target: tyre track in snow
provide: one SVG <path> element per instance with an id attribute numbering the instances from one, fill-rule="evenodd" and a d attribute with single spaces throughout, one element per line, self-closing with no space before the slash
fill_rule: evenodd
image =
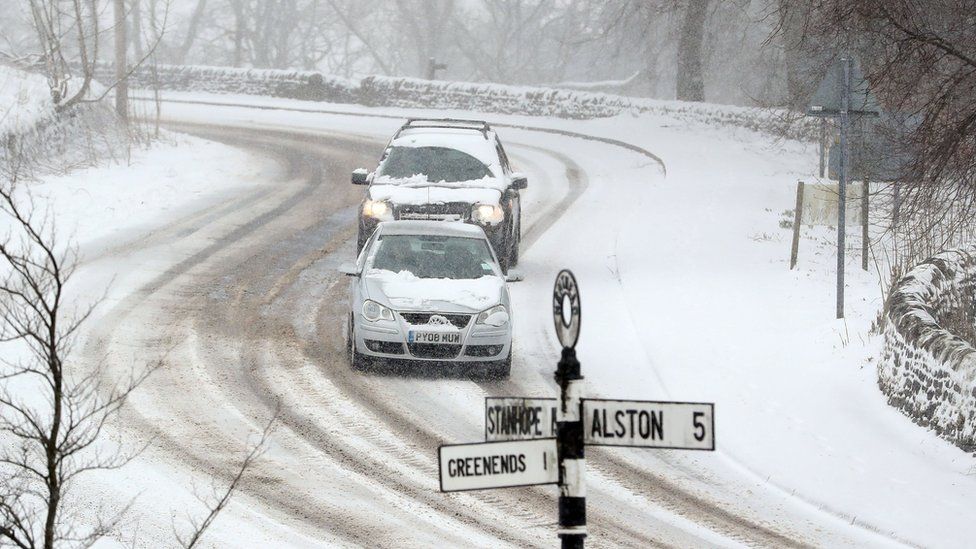
<path id="1" fill-rule="evenodd" d="M 191 365 L 200 362 L 194 355 L 204 356 L 213 350 L 199 336 L 213 333 L 196 329 L 185 320 L 201 312 L 200 291 L 211 290 L 207 279 L 218 281 L 224 276 L 220 270 L 202 273 L 195 269 L 249 233 L 264 229 L 268 222 L 295 208 L 297 204 L 309 198 L 309 193 L 320 188 L 318 173 L 313 169 L 307 185 L 279 207 L 234 230 L 230 234 L 185 260 L 154 280 L 128 302 L 112 311 L 114 319 L 98 333 L 90 353 L 97 356 L 110 354 L 109 346 L 132 343 L 129 332 L 116 333 L 126 324 L 146 324 L 146 320 L 134 314 L 148 307 L 141 307 L 157 297 L 156 309 L 167 310 L 171 316 L 157 331 L 151 341 L 136 341 L 147 347 L 156 346 L 160 354 L 177 341 L 191 341 L 189 351 L 178 356 Z M 342 509 L 342 495 L 330 493 L 328 498 L 338 502 L 333 509 L 321 509 L 321 501 L 295 501 L 295 493 L 282 492 L 284 483 L 273 470 L 281 464 L 262 463 L 255 475 L 262 481 L 246 483 L 242 490 L 243 495 L 252 497 L 303 521 L 324 524 L 323 531 L 358 544 L 369 544 L 385 538 L 376 531 L 364 525 L 363 517 L 350 514 Z M 197 425 L 191 436 L 175 436 L 149 419 L 130 412 L 125 419 L 155 440 L 181 462 L 188 463 L 198 470 L 232 471 L 234 455 L 226 456 L 228 448 L 237 448 L 242 443 L 215 426 Z M 425 488 L 423 492 L 397 481 L 396 471 L 387 464 L 385 474 L 377 478 L 375 474 L 385 464 L 367 460 L 328 440 L 327 436 L 310 437 L 313 426 L 295 419 L 288 409 L 282 411 L 282 425 L 295 431 L 295 436 L 303 441 L 312 438 L 317 449 L 334 458 L 351 474 L 359 474 L 362 481 L 386 486 L 389 492 L 408 499 L 420 500 L 422 495 L 431 500 L 435 495 Z M 230 391 L 216 402 L 235 405 L 253 428 L 274 409 L 273 400 L 264 402 L 248 391 L 240 392 L 239 387 L 251 388 L 246 377 L 240 380 L 215 379 L 221 372 L 215 376 L 206 374 L 192 380 L 210 392 Z M 348 241 L 352 235 L 347 229 L 354 219 L 354 209 L 346 204 L 318 228 L 335 233 L 337 241 Z M 525 545 L 526 541 L 499 528 L 484 524 L 468 512 L 470 524 L 514 545 Z M 242 250 L 247 263 L 237 273 L 253 270 L 264 275 L 256 259 L 263 254 Z M 234 290 L 240 295 L 254 294 L 253 284 L 260 281 L 248 280 L 245 288 L 221 286 L 221 291 Z M 194 451 L 202 439 L 211 440 L 206 449 L 222 456 L 210 459 Z M 470 538 L 454 536 L 449 530 L 437 534 L 446 542 L 464 545 Z M 439 512 L 453 515 L 466 514 L 441 503 Z M 195 410 L 191 408 L 177 412 L 184 419 L 191 418 Z M 276 256 L 275 246 L 262 241 L 261 249 L 269 249 Z M 165 379 L 166 387 L 180 386 L 177 380 Z M 245 371 L 252 371 L 248 361 L 254 357 L 244 356 Z M 234 339 L 245 340 L 249 333 L 238 333 Z M 388 538 L 384 545 L 395 545 L 395 539 Z M 208 362 L 237 364 L 237 360 Z M 292 463 L 291 468 L 300 469 L 300 464 Z M 189 285 L 203 288 L 195 291 Z M 259 317 L 260 311 L 250 311 Z"/>
<path id="2" fill-rule="evenodd" d="M 288 173 L 304 181 L 294 190 L 286 190 L 284 199 L 260 192 L 257 201 L 273 199 L 278 205 L 247 220 L 236 219 L 233 214 L 249 212 L 255 201 L 246 200 L 226 211 L 192 216 L 156 232 L 151 239 L 184 238 L 206 229 L 209 223 L 224 224 L 237 227 L 207 246 L 165 271 L 113 308 L 89 338 L 85 353 L 90 357 L 110 359 L 119 352 L 116 348 L 129 345 L 143 345 L 150 360 L 170 354 L 177 343 L 186 337 L 178 316 L 156 325 L 158 331 L 150 341 L 124 329 L 131 324 L 146 321 L 137 315 L 180 277 L 184 276 L 223 248 L 260 229 L 307 198 L 320 184 L 320 174 L 306 166 L 284 148 L 279 148 L 267 140 L 260 144 L 265 152 L 282 157 L 289 166 Z M 209 471 L 225 483 L 240 456 L 227 448 L 240 451 L 243 440 L 234 438 L 216 426 L 199 425 L 192 437 L 182 433 L 174 434 L 151 418 L 142 415 L 130 405 L 124 409 L 124 421 L 145 439 L 153 441 L 153 448 L 162 450 L 182 465 L 197 471 Z M 241 491 L 244 497 L 254 499 L 294 517 L 302 517 L 304 530 L 318 530 L 323 534 L 330 534 L 354 543 L 368 543 L 370 539 L 361 529 L 349 528 L 350 517 L 339 511 L 310 508 L 267 479 L 274 479 L 274 473 L 265 462 L 258 462 L 251 480 L 246 480 Z M 170 364 L 150 378 L 150 383 L 163 374 L 184 364 L 172 365 L 173 357 L 167 357 L 166 362 Z M 126 253 L 142 241 L 116 249 L 113 253 Z M 164 296 L 157 305 L 164 310 L 171 306 Z M 194 451 L 203 439 L 209 441 L 202 452 Z M 227 141 L 241 145 L 242 141 L 228 137 Z M 252 429 L 260 425 L 254 421 Z"/>
<path id="3" fill-rule="evenodd" d="M 270 218 L 263 214 L 257 219 L 238 228 L 225 237 L 173 267 L 147 285 L 128 302 L 112 311 L 114 322 L 104 327 L 95 338 L 96 344 L 90 352 L 95 355 L 109 354 L 110 341 L 119 327 L 134 319 L 130 317 L 137 307 L 145 304 L 180 278 L 220 251 L 249 233 L 263 228 Z M 538 544 L 539 539 L 527 539 L 513 534 L 504 528 L 485 524 L 482 517 L 456 509 L 429 486 L 417 487 L 396 481 L 397 471 L 387 463 L 384 476 L 392 491 L 406 494 L 431 506 L 439 507 L 441 512 L 456 515 L 467 514 L 469 523 L 489 532 L 499 540 L 506 540 L 516 545 Z M 182 441 L 146 418 L 134 420 L 142 432 L 155 438 L 181 461 L 191 463 L 196 469 L 217 470 L 226 462 L 215 462 L 193 454 L 189 449 L 202 434 L 204 438 L 225 439 L 221 445 L 226 446 L 233 443 L 217 429 L 200 429 L 196 437 Z M 328 435 L 288 409 L 284 409 L 282 415 L 283 423 L 326 454 L 339 457 L 343 464 L 352 467 L 362 474 L 374 473 L 385 466 L 381 463 L 362 464 L 362 458 L 329 441 Z M 279 493 L 249 484 L 242 492 L 297 516 L 315 519 L 325 523 L 338 526 L 339 534 L 345 539 L 360 543 L 366 540 L 377 541 L 375 537 L 363 536 L 362 528 L 342 529 L 342 525 L 355 521 L 355 517 L 310 512 L 307 507 L 297 506 Z M 189 339 L 183 317 L 201 308 L 185 303 L 194 294 L 181 287 L 176 292 L 184 303 L 163 330 L 153 337 L 158 347 L 165 347 L 176 341 Z M 249 383 L 252 394 L 239 394 L 227 395 L 224 401 L 242 405 L 241 397 L 263 396 L 262 404 L 265 409 L 272 409 L 277 398 L 272 394 L 274 389 L 248 378 L 239 383 L 231 383 L 231 387 Z M 273 281 L 267 295 L 262 295 L 260 301 L 266 303 L 273 300 L 290 282 L 295 280 L 294 274 L 309 266 L 307 262 L 298 261 L 298 268 Z M 307 199 L 318 176 L 314 173 L 305 187 L 271 212 L 271 218 L 280 215 L 294 208 L 298 202 Z M 338 242 L 350 241 L 354 233 L 336 229 L 341 226 L 352 227 L 355 213 L 354 208 L 348 207 L 341 211 L 333 227 Z M 235 270 L 239 273 L 253 271 L 263 275 L 269 268 L 273 270 L 290 266 L 293 258 L 285 258 L 283 265 L 261 265 L 249 257 L 245 268 Z M 224 284 L 223 291 L 230 290 L 239 296 L 255 294 L 255 280 L 245 280 L 240 289 Z M 243 356 L 245 364 L 257 362 L 252 349 Z M 295 342 L 287 340 L 281 345 L 284 349 L 301 347 Z M 242 410 L 242 415 L 254 417 L 256 423 L 258 415 L 253 410 Z M 168 232 L 175 234 L 188 234 L 184 226 Z M 236 335 L 246 341 L 254 334 L 244 332 Z M 260 474 L 265 479 L 274 478 L 273 472 L 265 471 Z M 436 477 L 436 470 L 423 471 L 427 477 Z M 312 256 L 327 255 L 328 248 L 324 251 L 313 251 Z M 202 276 L 192 272 L 195 283 L 200 284 Z M 548 513 L 552 498 L 546 495 L 545 501 Z M 299 236 L 295 241 L 308 243 L 308 238 Z M 540 516 L 522 515 L 540 522 Z M 260 315 L 260 311 L 248 311 L 255 317 Z M 455 543 L 463 543 L 468 540 L 455 538 Z M 196 329 L 191 329 L 198 334 L 208 332 Z M 250 367 L 244 370 L 252 373 L 256 368 Z M 127 418 L 132 423 L 134 413 Z M 449 540 L 449 535 L 444 533 L 444 539 Z M 201 338 L 195 336 L 194 341 L 199 342 Z M 168 305 L 164 304 L 157 307 L 163 309 Z M 128 337 L 117 337 L 122 341 Z M 331 532 L 335 526 L 326 529 Z"/>

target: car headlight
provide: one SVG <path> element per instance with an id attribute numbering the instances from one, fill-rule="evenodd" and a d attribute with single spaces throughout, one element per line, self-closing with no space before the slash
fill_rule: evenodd
<path id="1" fill-rule="evenodd" d="M 476 324 L 479 324 L 498 327 L 506 325 L 509 321 L 509 317 L 507 309 L 504 305 L 500 304 L 481 312 L 477 317 Z"/>
<path id="2" fill-rule="evenodd" d="M 372 322 L 377 321 L 381 319 L 390 321 L 394 320 L 393 312 L 388 308 L 372 300 L 367 300 L 363 302 L 362 313 L 365 319 Z"/>
<path id="3" fill-rule="evenodd" d="M 373 218 L 382 221 L 393 220 L 393 210 L 391 205 L 389 202 L 378 200 L 367 199 L 364 204 L 362 212 L 364 216 Z"/>
<path id="4" fill-rule="evenodd" d="M 472 221 L 477 223 L 494 225 L 504 221 L 504 211 L 499 205 L 485 204 L 477 204 L 472 208 L 471 217 Z"/>

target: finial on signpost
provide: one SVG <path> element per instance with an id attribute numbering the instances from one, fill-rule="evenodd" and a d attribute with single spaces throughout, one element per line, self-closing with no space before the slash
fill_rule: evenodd
<path id="1" fill-rule="evenodd" d="M 559 272 L 556 278 L 553 291 L 553 309 L 554 323 L 557 337 L 564 348 L 574 348 L 579 338 L 581 318 L 581 313 L 579 290 L 576 280 L 572 272 L 564 269 Z"/>
<path id="2" fill-rule="evenodd" d="M 564 549 L 583 547 L 586 535 L 585 470 L 582 406 L 583 378 L 580 373 L 580 364 L 576 358 L 575 347 L 579 337 L 581 321 L 581 312 L 579 288 L 573 273 L 564 269 L 557 274 L 553 291 L 553 315 L 556 334 L 563 348 L 554 378 L 560 386 L 561 398 L 556 417 L 556 434 L 560 476 L 560 493 L 558 510 L 560 543 Z"/>

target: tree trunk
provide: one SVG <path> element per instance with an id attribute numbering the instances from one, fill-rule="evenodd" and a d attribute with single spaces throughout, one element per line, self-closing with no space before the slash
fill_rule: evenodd
<path id="1" fill-rule="evenodd" d="M 115 28 L 114 33 L 116 85 L 115 91 L 117 116 L 124 121 L 128 120 L 127 58 L 127 42 L 126 31 L 127 24 L 125 0 L 114 0 L 114 18 Z"/>
<path id="2" fill-rule="evenodd" d="M 708 0 L 689 0 L 680 34 L 677 55 L 676 96 L 678 100 L 691 101 L 705 101 L 705 96 L 702 69 L 702 47 L 705 22 L 707 14 Z"/>
<path id="3" fill-rule="evenodd" d="M 199 0 L 191 16 L 187 29 L 187 33 L 182 44 L 181 44 L 178 56 L 178 64 L 183 64 L 187 58 L 198 33 L 200 24 L 206 9 L 206 0 Z"/>

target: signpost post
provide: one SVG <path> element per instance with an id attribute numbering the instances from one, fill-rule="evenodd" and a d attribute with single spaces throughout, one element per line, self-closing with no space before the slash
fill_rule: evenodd
<path id="1" fill-rule="evenodd" d="M 840 165 L 838 183 L 837 288 L 836 312 L 838 320 L 844 317 L 844 291 L 846 212 L 846 192 L 849 162 L 848 155 L 848 139 L 850 116 L 878 115 L 879 109 L 864 77 L 850 55 L 842 55 L 837 62 L 831 67 L 812 98 L 807 111 L 807 116 L 840 118 Z"/>
<path id="2" fill-rule="evenodd" d="M 560 494 L 558 506 L 559 529 L 558 534 L 563 549 L 583 548 L 586 534 L 585 465 L 582 412 L 583 377 L 580 372 L 580 364 L 576 358 L 575 347 L 579 336 L 581 320 L 580 314 L 581 310 L 579 291 L 574 275 L 568 270 L 562 270 L 556 277 L 553 294 L 553 313 L 556 332 L 563 349 L 554 377 L 560 388 L 560 401 L 556 416 L 557 436 L 560 476 Z"/>

